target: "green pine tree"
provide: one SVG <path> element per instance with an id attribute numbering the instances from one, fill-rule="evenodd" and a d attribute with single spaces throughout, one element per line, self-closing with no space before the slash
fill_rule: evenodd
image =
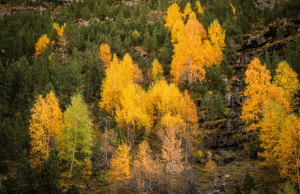
<path id="1" fill-rule="evenodd" d="M 238 183 L 236 183 L 235 190 L 234 194 L 242 194 L 241 189 L 240 191 L 240 187 Z"/>
<path id="2" fill-rule="evenodd" d="M 264 60 L 266 64 L 268 70 L 270 71 L 272 78 L 274 77 L 276 72 L 275 71 L 274 67 L 272 65 L 271 60 L 267 49 L 266 51 L 265 60 Z"/>
<path id="3" fill-rule="evenodd" d="M 249 174 L 249 170 L 248 167 L 245 175 L 243 186 L 243 189 L 241 190 L 243 190 L 245 194 L 251 194 L 251 191 L 254 190 L 255 190 L 255 185 L 254 178 Z"/>
<path id="4" fill-rule="evenodd" d="M 118 124 L 115 128 L 115 132 L 116 142 L 115 144 L 117 148 L 120 144 L 121 145 L 125 143 L 125 138 L 123 134 L 120 129 L 119 125 Z"/>
<path id="5" fill-rule="evenodd" d="M 209 118 L 207 119 L 215 120 L 216 116 L 219 115 L 224 115 L 225 111 L 226 110 L 223 102 L 222 99 L 221 95 L 218 93 L 217 93 L 213 95 L 208 91 L 207 91 L 204 96 L 205 97 L 201 98 L 201 106 L 206 106 L 209 111 L 207 117 Z"/>
<path id="6" fill-rule="evenodd" d="M 54 148 L 52 148 L 48 158 L 43 165 L 38 179 L 38 187 L 39 193 L 48 194 L 58 194 L 63 193 L 59 185 L 59 172 L 56 154 L 56 152 Z"/>
<path id="7" fill-rule="evenodd" d="M 279 56 L 277 54 L 275 49 L 273 50 L 272 59 L 272 65 L 273 69 L 275 69 L 276 70 L 278 66 L 278 65 L 280 62 Z"/>
<path id="8" fill-rule="evenodd" d="M 22 157 L 20 163 L 17 168 L 17 173 L 16 179 L 18 187 L 17 189 L 17 193 L 25 193 L 23 194 L 30 193 L 37 193 L 36 186 L 36 176 L 34 170 L 32 169 L 30 161 L 27 158 L 27 153 L 26 149 L 24 149 L 22 155 Z"/>
<path id="9" fill-rule="evenodd" d="M 206 70 L 205 78 L 207 86 L 210 91 L 218 91 L 221 95 L 225 95 L 228 91 L 223 78 L 221 74 L 217 65 L 213 64 L 212 66 L 208 68 L 206 66 L 205 70 Z"/>
<path id="10" fill-rule="evenodd" d="M 279 192 L 279 194 L 296 194 L 297 193 L 296 190 L 295 190 L 293 185 L 288 181 L 287 180 L 284 184 L 282 191 L 283 190 L 282 192 Z"/>

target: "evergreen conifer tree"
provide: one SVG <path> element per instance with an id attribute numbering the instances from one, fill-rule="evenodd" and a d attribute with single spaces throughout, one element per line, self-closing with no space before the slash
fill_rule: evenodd
<path id="1" fill-rule="evenodd" d="M 264 60 L 266 64 L 268 70 L 270 71 L 272 78 L 275 76 L 275 70 L 273 66 L 272 65 L 271 60 L 267 49 L 266 51 L 265 60 Z"/>
<path id="2" fill-rule="evenodd" d="M 272 66 L 274 70 L 276 70 L 278 66 L 278 65 L 280 62 L 279 56 L 277 54 L 275 49 L 273 50 L 272 59 Z"/>
<path id="3" fill-rule="evenodd" d="M 255 184 L 254 179 L 249 173 L 249 169 L 247 169 L 245 176 L 243 185 L 243 189 L 241 190 L 243 190 L 245 194 L 251 194 L 251 191 L 254 190 L 255 190 Z"/>
<path id="4" fill-rule="evenodd" d="M 30 161 L 27 158 L 27 153 L 26 149 L 24 149 L 20 163 L 17 168 L 17 174 L 16 178 L 17 184 L 17 192 L 20 193 L 24 193 L 24 194 L 28 193 L 32 194 L 37 193 L 36 186 L 36 178 L 34 170 L 32 169 Z"/>
<path id="5" fill-rule="evenodd" d="M 240 187 L 238 183 L 236 183 L 235 190 L 234 194 L 242 194 L 241 189 L 240 191 Z"/>
<path id="6" fill-rule="evenodd" d="M 59 179 L 58 181 L 59 172 L 55 150 L 56 149 L 52 148 L 48 158 L 43 165 L 38 179 L 39 188 L 38 186 L 39 193 L 46 194 L 58 194 L 63 193 L 60 187 L 59 186 Z"/>

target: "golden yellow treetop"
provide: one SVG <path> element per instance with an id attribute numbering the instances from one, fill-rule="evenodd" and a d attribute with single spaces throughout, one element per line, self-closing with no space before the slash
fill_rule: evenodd
<path id="1" fill-rule="evenodd" d="M 225 46 L 225 30 L 221 28 L 221 26 L 217 20 L 214 20 L 211 24 L 208 30 L 208 34 L 209 38 L 213 44 L 217 44 L 222 50 Z"/>
<path id="2" fill-rule="evenodd" d="M 177 3 L 172 4 L 169 8 L 168 7 L 167 13 L 165 17 L 165 21 L 166 21 L 165 27 L 170 31 L 172 29 L 175 22 L 175 21 L 180 20 L 182 20 L 182 14 L 179 10 L 179 5 L 178 7 Z"/>
<path id="3" fill-rule="evenodd" d="M 204 12 L 199 1 L 198 0 L 195 4 L 196 7 L 199 14 L 202 15 Z"/>
<path id="4" fill-rule="evenodd" d="M 110 50 L 110 46 L 106 43 L 102 43 L 99 49 L 100 50 L 99 53 L 100 57 L 104 63 L 104 64 L 106 68 L 108 67 L 110 62 L 111 62 L 112 55 Z"/>

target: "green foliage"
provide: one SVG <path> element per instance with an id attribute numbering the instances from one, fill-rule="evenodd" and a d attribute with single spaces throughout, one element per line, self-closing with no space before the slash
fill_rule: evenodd
<path id="1" fill-rule="evenodd" d="M 80 193 L 77 187 L 73 184 L 71 187 L 69 187 L 66 193 L 67 194 L 80 194 Z"/>
<path id="2" fill-rule="evenodd" d="M 36 174 L 32 168 L 31 165 L 30 161 L 27 158 L 27 153 L 26 149 L 24 149 L 20 163 L 17 168 L 16 178 L 17 188 L 18 193 L 37 193 L 36 186 Z"/>
<path id="3" fill-rule="evenodd" d="M 294 190 L 294 185 L 293 185 L 288 181 L 287 180 L 284 184 L 282 191 L 283 192 L 279 192 L 279 194 L 296 194 L 297 193 L 295 189 Z"/>
<path id="4" fill-rule="evenodd" d="M 48 158 L 44 163 L 41 169 L 41 171 L 38 180 L 38 187 L 39 193 L 48 194 L 56 194 L 63 193 L 59 185 L 59 172 L 57 160 L 56 153 L 54 148 L 52 148 Z"/>
<path id="5" fill-rule="evenodd" d="M 92 153 L 91 148 L 93 144 L 93 140 L 92 135 L 93 131 L 92 128 L 93 124 L 91 119 L 88 116 L 88 108 L 84 101 L 82 94 L 75 94 L 71 99 L 71 105 L 69 105 L 64 113 L 64 119 L 65 123 L 64 132 L 61 136 L 57 138 L 58 144 L 57 148 L 59 152 L 58 156 L 60 163 L 60 165 L 66 168 L 70 168 L 70 175 L 72 174 L 73 166 L 78 167 L 85 165 L 84 160 Z"/>
<path id="6" fill-rule="evenodd" d="M 242 194 L 241 189 L 240 191 L 240 187 L 238 183 L 236 183 L 235 190 L 234 194 Z"/>
<path id="7" fill-rule="evenodd" d="M 243 189 L 241 190 L 243 190 L 245 194 L 251 194 L 251 191 L 254 190 L 255 190 L 255 185 L 254 178 L 249 174 L 249 170 L 248 167 L 245 175 L 243 186 Z"/>
<path id="8" fill-rule="evenodd" d="M 223 77 L 222 77 L 218 67 L 218 66 L 214 64 L 210 67 L 205 67 L 206 72 L 205 76 L 205 80 L 207 85 L 208 90 L 211 91 L 218 91 L 216 92 L 223 96 L 228 92 Z"/>
<path id="9" fill-rule="evenodd" d="M 265 150 L 261 147 L 260 146 L 262 142 L 261 142 L 259 138 L 258 141 L 255 143 L 251 143 L 250 146 L 250 158 L 257 158 L 257 153 L 260 153 L 264 151 Z"/>
<path id="10" fill-rule="evenodd" d="M 223 102 L 222 99 L 221 95 L 218 93 L 217 93 L 213 95 L 209 92 L 206 92 L 203 98 L 201 98 L 201 106 L 206 106 L 209 111 L 207 117 L 212 120 L 215 120 L 216 116 L 219 115 L 224 115 L 225 111 L 226 110 Z"/>
<path id="11" fill-rule="evenodd" d="M 118 124 L 115 128 L 115 133 L 116 141 L 115 146 L 117 147 L 124 144 L 125 142 L 125 138 L 123 134 L 120 129 L 119 125 Z"/>

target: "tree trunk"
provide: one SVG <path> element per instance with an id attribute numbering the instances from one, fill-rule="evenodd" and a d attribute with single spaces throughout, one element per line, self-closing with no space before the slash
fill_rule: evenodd
<path id="1" fill-rule="evenodd" d="M 107 117 L 105 123 L 106 121 L 105 131 L 105 157 L 106 165 L 108 165 L 108 152 L 107 154 L 108 150 L 108 146 L 107 135 L 107 128 L 108 118 Z"/>
<path id="2" fill-rule="evenodd" d="M 300 175 L 298 165 L 298 159 L 296 145 L 293 147 L 295 147 L 295 152 L 296 164 L 297 170 L 298 182 L 299 192 L 300 190 Z M 296 141 L 294 137 L 294 143 L 296 144 Z"/>

